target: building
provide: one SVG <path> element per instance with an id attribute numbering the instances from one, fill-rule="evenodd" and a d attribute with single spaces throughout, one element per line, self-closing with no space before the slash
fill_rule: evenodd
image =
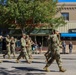
<path id="1" fill-rule="evenodd" d="M 75 3 L 69 2 L 70 3 L 65 2 L 67 3 L 58 3 L 57 5 L 57 9 L 61 9 L 62 10 L 61 11 L 57 13 L 56 17 L 61 16 L 63 16 L 65 20 L 67 23 L 65 26 L 61 27 L 58 28 L 58 29 L 60 32 L 62 37 L 70 37 L 71 40 L 74 36 L 74 39 L 76 36 L 75 32 L 76 34 L 76 3 L 74 2 Z M 64 6 L 61 8 L 62 4 Z M 75 40 L 76 40 L 76 39 L 75 39 Z"/>
<path id="2" fill-rule="evenodd" d="M 57 7 L 58 11 L 60 9 L 62 10 L 58 12 L 56 16 L 56 17 L 63 16 L 65 21 L 66 22 L 68 23 L 64 26 L 63 27 L 59 27 L 57 30 L 61 33 L 61 39 L 64 40 L 70 40 L 68 41 L 72 40 L 76 40 L 76 3 L 74 2 L 68 2 L 70 3 L 66 2 L 67 3 L 60 2 L 62 3 L 57 3 Z M 46 36 L 47 34 L 44 30 L 44 33 L 35 34 L 34 37 L 34 39 L 38 40 L 42 42 L 45 47 L 46 45 L 44 44 L 46 44 L 45 40 L 47 39 Z M 62 8 L 60 7 L 63 6 Z"/>

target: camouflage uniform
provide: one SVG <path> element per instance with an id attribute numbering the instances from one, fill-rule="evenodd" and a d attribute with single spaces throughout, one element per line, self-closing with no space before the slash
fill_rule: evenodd
<path id="1" fill-rule="evenodd" d="M 50 34 L 47 41 L 48 43 L 48 49 L 46 53 L 44 55 L 46 58 L 47 63 L 48 61 L 51 56 L 51 48 L 50 44 L 51 46 L 50 42 L 51 44 L 50 38 Z"/>
<path id="2" fill-rule="evenodd" d="M 10 46 L 11 40 L 9 36 L 10 35 L 7 35 L 6 40 L 6 48 L 7 52 L 4 56 L 8 54 L 8 58 L 10 58 L 11 51 L 10 50 Z"/>
<path id="3" fill-rule="evenodd" d="M 65 71 L 62 67 L 62 63 L 60 58 L 60 54 L 59 50 L 60 50 L 58 37 L 56 36 L 58 35 L 55 34 L 51 35 L 51 44 L 52 42 L 51 47 L 51 59 L 49 60 L 44 68 L 45 70 L 49 71 L 48 68 L 53 62 L 56 58 L 56 61 L 60 71 L 62 72 L 66 72 Z"/>
<path id="4" fill-rule="evenodd" d="M 29 59 L 26 48 L 27 47 L 26 40 L 26 39 L 22 37 L 21 40 L 21 50 L 20 54 L 17 59 L 17 62 L 19 62 L 19 60 L 21 57 L 25 57 L 26 60 L 29 64 Z M 24 33 L 23 36 L 25 36 Z"/>
<path id="5" fill-rule="evenodd" d="M 11 37 L 11 53 L 12 51 L 14 58 L 15 56 L 15 47 L 16 41 L 14 37 Z"/>
<path id="6" fill-rule="evenodd" d="M 4 37 L 0 36 L 0 42 L 2 42 L 2 38 Z M 0 64 L 2 62 L 0 59 Z"/>
<path id="7" fill-rule="evenodd" d="M 29 36 L 27 39 L 28 48 L 27 46 L 27 52 L 30 59 L 32 58 L 32 48 L 31 46 L 32 44 Z"/>

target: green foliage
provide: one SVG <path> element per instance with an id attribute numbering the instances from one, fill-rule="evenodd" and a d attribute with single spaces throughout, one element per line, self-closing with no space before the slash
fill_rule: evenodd
<path id="1" fill-rule="evenodd" d="M 50 28 L 53 27 L 51 28 L 55 28 L 53 29 L 60 27 L 58 26 L 62 26 L 66 24 L 65 23 L 62 17 L 56 18 L 55 17 L 56 13 L 57 15 L 57 7 L 56 3 L 57 5 L 57 0 L 8 0 L 7 3 L 7 5 L 6 6 L 0 5 L 0 16 L 1 14 L 0 19 L 0 26 L 5 27 L 14 27 L 18 26 L 23 30 L 24 30 L 28 33 L 29 33 L 36 28 L 36 26 L 40 23 L 45 23 L 49 24 Z M 31 20 L 31 23 L 28 24 L 27 21 L 30 20 Z"/>

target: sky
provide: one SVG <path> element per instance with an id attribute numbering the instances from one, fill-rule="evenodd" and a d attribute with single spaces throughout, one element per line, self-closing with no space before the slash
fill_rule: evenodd
<path id="1" fill-rule="evenodd" d="M 60 2 L 76 2 L 76 0 L 57 0 Z"/>

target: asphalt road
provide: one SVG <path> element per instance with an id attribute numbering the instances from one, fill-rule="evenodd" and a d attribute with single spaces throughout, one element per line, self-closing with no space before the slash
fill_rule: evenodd
<path id="1" fill-rule="evenodd" d="M 61 54 L 62 62 L 64 63 L 62 63 L 64 68 L 68 70 L 67 71 L 63 73 L 61 71 L 60 73 L 57 65 L 55 60 L 53 63 L 49 68 L 51 72 L 45 72 L 43 69 L 43 68 L 45 65 L 46 64 L 44 55 L 42 54 L 34 54 L 33 57 L 32 63 L 31 64 L 25 63 L 27 62 L 23 59 L 20 60 L 20 63 L 16 63 L 16 59 L 7 59 L 7 56 L 6 59 L 3 59 L 1 54 L 0 56 L 0 60 L 4 60 L 2 61 L 4 62 L 0 63 L 0 75 L 76 75 L 76 54 Z"/>

